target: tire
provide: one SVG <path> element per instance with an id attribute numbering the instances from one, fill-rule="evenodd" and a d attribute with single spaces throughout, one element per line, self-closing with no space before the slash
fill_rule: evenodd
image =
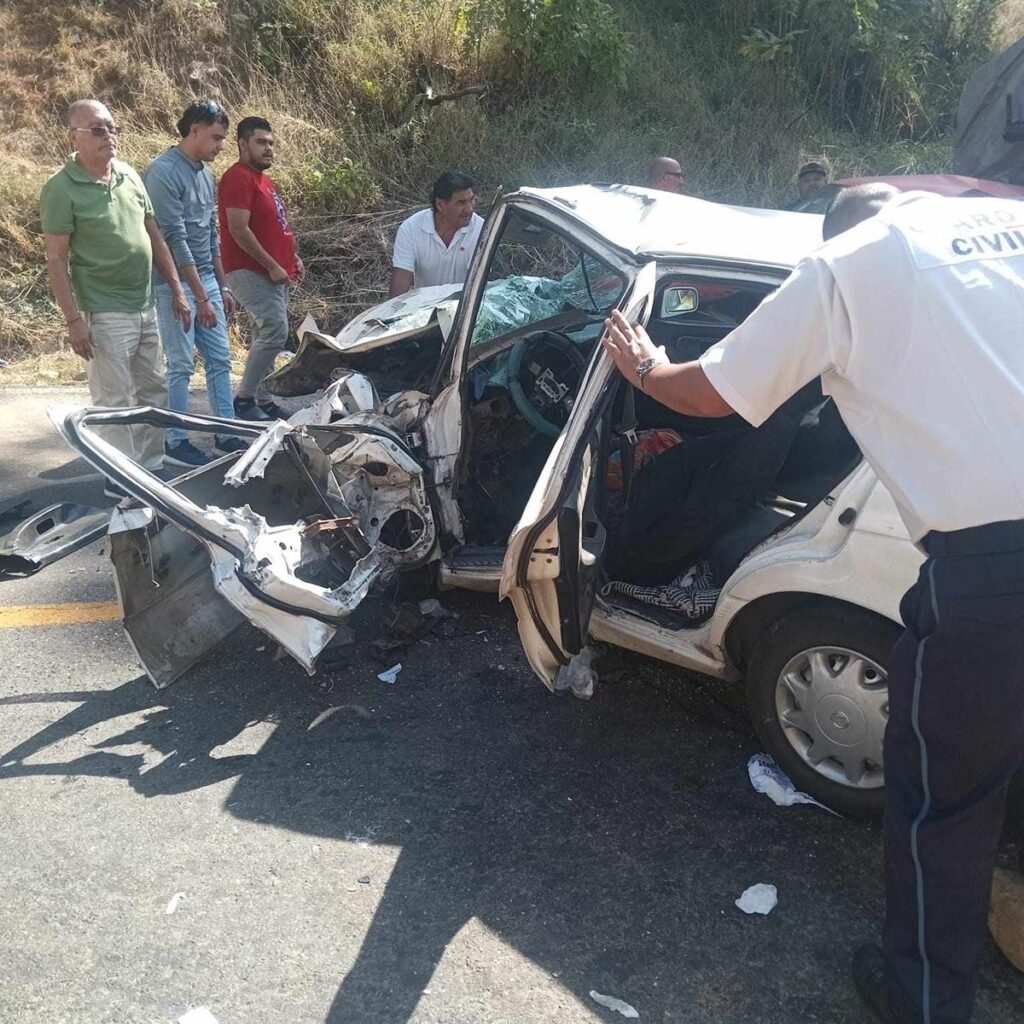
<path id="1" fill-rule="evenodd" d="M 888 712 L 885 678 L 890 653 L 902 630 L 896 624 L 861 610 L 836 607 L 791 612 L 770 625 L 757 642 L 749 660 L 746 679 L 748 705 L 756 733 L 767 751 L 800 790 L 844 815 L 862 818 L 880 817 L 884 804 L 881 741 Z"/>

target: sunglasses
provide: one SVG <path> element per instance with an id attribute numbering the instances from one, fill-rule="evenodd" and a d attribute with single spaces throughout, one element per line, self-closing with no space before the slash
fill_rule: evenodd
<path id="1" fill-rule="evenodd" d="M 99 124 L 84 128 L 76 128 L 70 129 L 74 132 L 87 132 L 96 137 L 116 136 L 119 130 L 117 126 L 112 124 Z"/>

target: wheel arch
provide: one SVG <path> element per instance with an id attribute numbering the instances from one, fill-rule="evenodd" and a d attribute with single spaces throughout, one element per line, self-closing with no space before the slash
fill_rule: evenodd
<path id="1" fill-rule="evenodd" d="M 792 591 L 764 595 L 746 604 L 731 620 L 724 635 L 724 650 L 730 662 L 742 672 L 746 669 L 748 659 L 760 639 L 773 623 L 797 610 L 840 610 L 853 611 L 891 625 L 900 625 L 889 617 L 851 602 L 811 592 Z"/>

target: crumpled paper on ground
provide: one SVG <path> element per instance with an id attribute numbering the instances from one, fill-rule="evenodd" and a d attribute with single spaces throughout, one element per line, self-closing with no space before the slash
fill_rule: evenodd
<path id="1" fill-rule="evenodd" d="M 767 915 L 774 909 L 778 902 L 777 886 L 763 883 L 758 883 L 745 890 L 741 897 L 733 902 L 742 911 L 749 915 L 757 914 L 762 915 Z"/>
<path id="2" fill-rule="evenodd" d="M 797 790 L 794 784 L 770 756 L 763 754 L 752 755 L 748 762 L 748 775 L 755 791 L 766 795 L 778 806 L 788 807 L 797 804 L 807 804 L 820 807 L 834 814 L 837 813 L 804 793 Z"/>
<path id="3" fill-rule="evenodd" d="M 218 1024 L 217 1020 L 211 1012 L 205 1007 L 199 1007 L 189 1011 L 178 1019 L 178 1024 Z"/>
<path id="4" fill-rule="evenodd" d="M 607 1008 L 615 1011 L 628 1018 L 639 1018 L 639 1014 L 637 1010 L 629 1004 L 612 996 L 604 995 L 592 989 L 589 994 L 592 1000 L 601 1005 Z"/>
<path id="5" fill-rule="evenodd" d="M 397 678 L 402 669 L 402 664 L 398 663 L 382 673 L 378 674 L 377 678 L 382 682 L 389 684 L 394 684 L 397 680 Z"/>

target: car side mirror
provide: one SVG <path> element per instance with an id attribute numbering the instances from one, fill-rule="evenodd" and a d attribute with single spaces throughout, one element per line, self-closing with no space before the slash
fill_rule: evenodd
<path id="1" fill-rule="evenodd" d="M 695 312 L 699 306 L 699 293 L 695 287 L 667 287 L 663 293 L 662 297 L 660 318 L 662 319 Z"/>

